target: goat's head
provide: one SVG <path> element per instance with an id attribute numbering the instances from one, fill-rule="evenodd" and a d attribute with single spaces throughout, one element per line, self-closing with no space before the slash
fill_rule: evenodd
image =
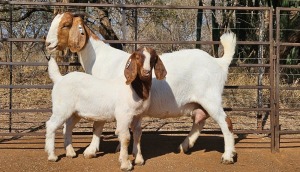
<path id="1" fill-rule="evenodd" d="M 53 20 L 50 27 L 46 40 L 46 48 L 51 52 L 56 51 L 60 51 L 64 50 L 68 47 L 73 52 L 77 52 L 81 50 L 84 46 L 86 44 L 87 38 L 87 33 L 86 29 L 87 29 L 84 23 L 82 18 L 77 15 L 67 12 L 66 13 L 58 14 Z"/>
<path id="2" fill-rule="evenodd" d="M 154 67 L 154 71 L 157 79 L 161 80 L 165 78 L 167 72 L 161 60 L 154 49 L 150 48 L 140 48 L 132 54 L 129 58 L 127 62 L 125 67 L 124 74 L 126 78 L 126 84 L 130 84 L 131 82 L 135 80 L 136 77 L 138 77 L 143 81 L 152 80 L 152 70 Z"/>

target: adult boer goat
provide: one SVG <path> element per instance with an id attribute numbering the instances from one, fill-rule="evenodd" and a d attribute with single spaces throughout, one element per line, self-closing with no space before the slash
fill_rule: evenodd
<path id="1" fill-rule="evenodd" d="M 130 138 L 129 127 L 132 122 L 134 116 L 142 114 L 150 106 L 150 92 L 152 80 L 152 69 L 155 69 L 156 78 L 161 79 L 165 78 L 166 71 L 162 62 L 154 50 L 150 48 L 142 48 L 132 54 L 128 60 L 124 71 L 125 77 L 109 79 L 100 79 L 88 74 L 80 72 L 73 72 L 63 76 L 60 73 L 56 61 L 52 57 L 49 62 L 49 74 L 54 83 L 52 92 L 53 114 L 46 124 L 46 141 L 45 148 L 48 153 L 48 160 L 52 161 L 56 161 L 57 157 L 54 152 L 54 148 L 55 132 L 65 121 L 74 116 L 78 118 L 83 118 L 95 121 L 103 126 L 105 122 L 116 120 L 117 122 L 116 133 L 119 139 L 121 147 L 119 160 L 121 161 L 121 170 L 132 170 L 132 165 L 128 157 L 128 146 Z M 99 150 L 99 143 L 97 146 Z"/>
<path id="2" fill-rule="evenodd" d="M 204 51 L 196 49 L 183 50 L 175 52 L 163 54 L 160 57 L 168 71 L 168 75 L 165 81 L 159 82 L 154 77 L 151 92 L 152 96 L 149 109 L 143 115 L 158 118 L 169 118 L 185 116 L 190 116 L 194 122 L 191 131 L 184 141 L 180 144 L 179 149 L 184 152 L 193 146 L 201 131 L 205 123 L 205 119 L 210 116 L 217 122 L 221 129 L 224 136 L 225 151 L 222 156 L 221 161 L 226 164 L 233 163 L 236 154 L 234 146 L 234 139 L 231 120 L 226 115 L 222 106 L 222 94 L 225 83 L 227 79 L 228 68 L 235 52 L 236 41 L 236 37 L 234 33 L 224 33 L 221 37 L 221 42 L 224 48 L 224 54 L 222 58 L 214 58 Z M 56 15 L 52 23 L 46 41 L 46 46 L 49 51 L 63 50 L 67 48 L 78 54 L 81 63 L 86 72 L 98 78 L 116 78 L 122 75 L 123 67 L 126 63 L 126 59 L 131 55 L 125 52 L 111 47 L 102 41 L 86 26 L 81 18 L 68 12 Z M 140 146 L 141 128 L 141 116 L 134 119 L 133 127 L 133 152 L 136 164 L 143 164 L 144 160 L 141 154 Z M 80 120 L 76 116 L 66 122 L 65 131 L 65 140 L 67 156 L 75 156 L 74 150 L 71 144 L 71 135 L 73 127 Z M 99 143 L 100 132 L 102 125 L 94 122 L 94 131 L 93 138 L 91 143 L 84 152 L 85 157 L 94 157 Z"/>

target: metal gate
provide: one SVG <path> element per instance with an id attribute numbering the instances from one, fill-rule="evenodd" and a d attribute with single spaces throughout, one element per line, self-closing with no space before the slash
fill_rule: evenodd
<path id="1" fill-rule="evenodd" d="M 271 135 L 271 143 L 270 147 L 272 152 L 279 151 L 280 145 L 280 136 L 284 134 L 300 134 L 300 128 L 290 128 L 290 125 L 298 125 L 300 121 L 299 93 L 300 87 L 298 82 L 282 85 L 283 68 L 300 69 L 299 64 L 289 65 L 283 65 L 280 61 L 280 48 L 284 46 L 300 46 L 300 43 L 280 42 L 280 35 L 281 31 L 280 24 L 281 13 L 285 11 L 300 11 L 299 9 L 293 8 L 276 8 L 276 12 L 273 16 L 273 9 L 269 7 L 223 7 L 199 6 L 137 5 L 115 4 L 99 4 L 65 3 L 33 2 L 1 1 L 0 4 L 9 9 L 7 18 L 1 24 L 5 24 L 10 26 L 6 36 L 1 35 L 1 42 L 2 46 L 6 45 L 8 49 L 4 52 L 2 47 L 0 55 L 0 70 L 1 74 L 0 91 L 0 136 L 7 136 L 38 135 L 44 135 L 45 122 L 51 114 L 51 102 L 50 93 L 52 86 L 47 74 L 47 63 L 44 54 L 43 45 L 45 41 L 41 38 L 17 38 L 12 34 L 14 26 L 13 18 L 15 11 L 12 10 L 14 6 L 25 6 L 28 8 L 40 8 L 41 6 L 58 7 L 64 6 L 73 7 L 99 7 L 123 9 L 127 10 L 132 9 L 136 10 L 148 8 L 162 10 L 217 10 L 262 11 L 271 15 L 267 17 L 269 21 L 267 26 L 268 34 L 267 41 L 238 41 L 238 46 L 243 46 L 258 45 L 264 48 L 268 52 L 268 56 L 267 60 L 259 60 L 255 63 L 238 63 L 238 59 L 236 58 L 230 69 L 229 80 L 238 74 L 239 69 L 244 68 L 250 71 L 255 70 L 259 71 L 254 76 L 258 78 L 267 78 L 265 84 L 259 81 L 255 84 L 233 85 L 229 83 L 225 86 L 224 99 L 246 93 L 248 94 L 237 98 L 246 103 L 235 106 L 234 102 L 230 106 L 230 100 L 225 103 L 224 107 L 227 112 L 233 119 L 235 125 L 244 124 L 234 130 L 235 134 L 246 134 L 253 133 Z M 192 122 L 182 119 L 159 120 L 155 119 L 145 119 L 144 130 L 152 132 L 188 133 Z M 180 40 L 174 41 L 167 41 L 163 40 L 155 41 L 143 41 L 137 39 L 137 22 L 135 28 L 135 35 L 133 40 L 105 40 L 106 43 L 123 43 L 136 47 L 143 44 L 152 45 L 192 45 L 196 44 L 209 45 L 215 45 L 220 43 L 217 41 L 184 41 Z M 16 45 L 29 42 L 36 42 L 36 46 L 40 46 L 40 51 L 35 53 L 42 58 L 31 60 L 29 56 L 24 60 L 15 60 L 17 56 L 14 52 Z M 72 61 L 70 62 L 61 62 L 60 65 L 69 67 L 68 71 L 78 70 L 79 63 Z M 84 122 L 79 125 L 83 129 L 77 132 L 80 134 L 90 133 L 91 127 L 90 122 Z M 283 123 L 279 118 L 292 115 L 296 122 L 282 127 Z M 287 105 L 281 102 L 287 94 L 293 96 L 293 106 Z M 218 127 L 211 124 L 212 128 L 206 127 L 203 132 L 212 133 L 220 133 Z M 258 101 L 246 100 L 248 95 L 257 94 Z M 249 119 L 257 121 L 254 127 L 247 127 L 247 120 Z M 113 132 L 114 125 L 108 125 L 106 132 Z M 274 23 L 277 23 L 276 28 L 272 28 Z M 150 124 L 156 124 L 150 128 Z M 261 73 L 266 70 L 270 72 Z M 253 115 L 258 118 L 253 119 Z M 181 126 L 176 128 L 177 124 Z M 276 17 L 275 22 L 273 18 Z"/>

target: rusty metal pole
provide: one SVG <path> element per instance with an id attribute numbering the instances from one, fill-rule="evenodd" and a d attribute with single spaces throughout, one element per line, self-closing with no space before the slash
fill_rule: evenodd
<path id="1" fill-rule="evenodd" d="M 137 37 L 138 33 L 138 19 L 137 14 L 138 12 L 136 8 L 134 9 L 134 13 L 135 17 L 134 15 L 135 19 L 135 41 L 139 40 L 138 39 L 138 35 Z M 137 48 L 137 44 L 135 44 L 135 51 Z"/>
<path id="2" fill-rule="evenodd" d="M 271 108 L 270 117 L 270 121 L 271 139 L 271 152 L 275 152 L 275 146 L 274 142 L 275 138 L 275 134 L 273 129 L 274 124 L 275 108 L 275 102 L 276 104 L 275 97 L 275 83 L 276 73 L 275 71 L 276 57 L 274 54 L 274 45 L 273 26 L 273 13 L 272 8 L 270 8 L 269 13 L 269 36 L 270 48 L 269 46 L 270 52 L 269 51 L 270 61 L 270 76 L 269 74 L 270 80 L 270 87 L 271 85 L 270 92 L 270 110 Z"/>
<path id="3" fill-rule="evenodd" d="M 12 15 L 13 9 L 11 4 L 10 6 L 10 37 L 11 39 L 13 34 L 12 33 L 13 31 L 12 26 L 13 28 L 12 21 Z M 10 111 L 12 108 L 12 88 L 13 87 L 9 88 L 9 107 Z M 12 111 L 11 111 L 9 113 L 9 133 L 13 132 L 12 131 Z M 10 85 L 11 87 L 12 83 L 12 65 L 9 65 L 10 77 L 9 75 Z M 12 45 L 12 40 L 10 43 L 10 47 L 9 51 L 10 55 L 10 62 L 12 62 L 12 56 L 13 52 Z"/>
<path id="4" fill-rule="evenodd" d="M 122 22 L 121 28 L 122 34 L 122 40 L 126 40 L 126 16 L 125 12 L 126 8 L 121 8 Z M 126 2 L 123 0 L 121 2 L 124 6 Z M 123 49 L 124 51 L 124 46 Z"/>
<path id="5" fill-rule="evenodd" d="M 264 18 L 265 14 L 263 10 L 260 10 L 258 13 L 260 21 L 259 24 L 259 41 L 263 42 L 264 40 L 265 42 L 265 33 L 266 35 L 265 28 L 265 22 Z M 262 86 L 263 84 L 263 79 L 265 71 L 265 68 L 263 67 L 258 67 L 258 73 L 257 82 L 258 86 Z M 258 50 L 258 64 L 264 64 L 264 47 L 263 45 L 259 45 Z M 263 90 L 259 88 L 258 90 L 257 88 L 257 100 L 258 108 L 262 108 L 263 106 Z M 257 113 L 257 129 L 259 130 L 263 130 L 263 112 L 259 111 Z M 260 6 L 262 5 L 260 0 Z"/>
<path id="6" fill-rule="evenodd" d="M 276 10 L 276 54 L 275 73 L 275 96 L 275 104 L 274 123 L 273 129 L 274 131 L 274 141 L 273 139 L 274 148 L 273 152 L 279 152 L 280 137 L 279 132 L 280 132 L 279 123 L 279 91 L 280 85 L 279 87 L 280 81 L 279 83 L 280 77 L 280 62 L 279 64 L 280 58 L 280 7 L 277 7 Z"/>

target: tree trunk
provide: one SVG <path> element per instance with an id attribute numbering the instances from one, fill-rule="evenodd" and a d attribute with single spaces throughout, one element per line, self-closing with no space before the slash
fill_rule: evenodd
<path id="1" fill-rule="evenodd" d="M 212 37 L 213 41 L 219 41 L 220 37 L 220 33 L 219 24 L 218 24 L 216 19 L 216 15 L 214 15 L 216 11 L 217 10 L 212 10 Z M 213 49 L 213 55 L 214 57 L 218 57 L 218 49 L 219 45 L 218 44 L 214 44 Z M 211 2 L 211 6 L 215 6 L 215 0 L 212 0 Z"/>

